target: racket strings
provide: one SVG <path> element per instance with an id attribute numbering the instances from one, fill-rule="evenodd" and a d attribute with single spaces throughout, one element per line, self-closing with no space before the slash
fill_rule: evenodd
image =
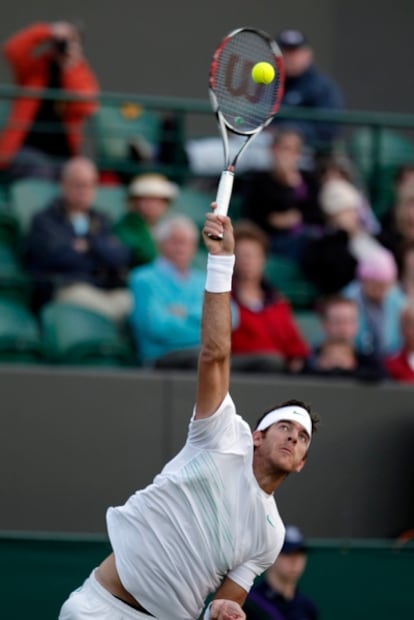
<path id="1" fill-rule="evenodd" d="M 254 31 L 242 30 L 233 36 L 226 39 L 216 56 L 212 71 L 211 82 L 219 107 L 228 127 L 241 134 L 252 133 L 266 121 L 274 112 L 274 107 L 277 100 L 281 85 L 281 75 L 275 55 L 268 41 Z M 256 62 L 268 62 L 275 70 L 275 77 L 270 84 L 266 85 L 255 83 L 251 75 L 251 71 Z"/>

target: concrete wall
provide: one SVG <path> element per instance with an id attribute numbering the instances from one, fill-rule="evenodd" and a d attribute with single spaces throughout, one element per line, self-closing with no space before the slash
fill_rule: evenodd
<path id="1" fill-rule="evenodd" d="M 130 493 L 149 483 L 163 465 L 183 444 L 195 394 L 195 376 L 191 373 L 152 373 L 127 371 L 62 370 L 43 368 L 4 368 L 0 368 L 0 382 L 2 431 L 0 435 L 0 530 L 30 530 L 104 533 L 104 516 L 107 506 L 124 502 Z M 412 449 L 414 434 L 413 389 L 390 385 L 366 386 L 352 383 L 318 382 L 235 375 L 232 382 L 232 394 L 240 412 L 252 425 L 261 412 L 282 400 L 293 397 L 309 401 L 322 417 L 320 433 L 313 439 L 309 460 L 303 472 L 288 479 L 277 493 L 278 505 L 284 520 L 301 524 L 309 536 L 337 538 L 393 537 L 414 525 L 414 462 Z"/>
<path id="2" fill-rule="evenodd" d="M 85 23 L 85 44 L 87 55 L 96 71 L 103 90 L 185 97 L 207 98 L 207 73 L 212 53 L 216 45 L 227 32 L 238 26 L 255 26 L 276 34 L 281 27 L 294 25 L 304 29 L 312 41 L 320 67 L 337 78 L 343 89 L 350 108 L 412 112 L 414 108 L 414 82 L 407 76 L 407 64 L 414 54 L 414 40 L 412 36 L 412 24 L 414 20 L 414 4 L 409 0 L 396 0 L 392 3 L 351 0 L 344 2 L 333 0 L 277 2 L 241 0 L 237 2 L 192 2 L 188 0 L 140 2 L 136 0 L 119 0 L 115 2 L 68 0 L 39 0 L 35 3 L 19 0 L 13 3 L 4 3 L 0 25 L 0 42 L 16 30 L 35 20 L 79 19 Z M 3 58 L 0 62 L 0 83 L 12 79 Z"/>

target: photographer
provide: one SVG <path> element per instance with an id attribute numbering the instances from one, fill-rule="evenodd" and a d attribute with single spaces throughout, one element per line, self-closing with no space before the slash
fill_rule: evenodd
<path id="1" fill-rule="evenodd" d="M 79 30 L 74 24 L 62 21 L 53 23 L 39 23 L 33 24 L 11 36 L 6 42 L 3 49 L 6 58 L 13 72 L 16 86 L 40 90 L 40 96 L 43 89 L 61 90 L 72 95 L 84 95 L 85 99 L 73 100 L 55 99 L 41 96 L 36 98 L 18 97 L 13 101 L 8 121 L 0 137 L 0 168 L 7 171 L 11 179 L 31 176 L 56 180 L 60 176 L 61 165 L 69 158 L 80 153 L 82 138 L 82 125 L 85 119 L 95 111 L 98 104 L 95 98 L 99 91 L 97 80 L 83 55 L 81 38 Z"/>

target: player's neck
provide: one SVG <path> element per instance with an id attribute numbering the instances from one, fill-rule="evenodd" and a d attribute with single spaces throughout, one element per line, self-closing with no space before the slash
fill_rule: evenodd
<path id="1" fill-rule="evenodd" d="M 253 463 L 253 471 L 258 484 L 263 491 L 269 495 L 273 494 L 287 476 L 286 472 L 281 470 L 269 469 L 268 465 L 265 465 L 262 459 L 254 458 Z"/>

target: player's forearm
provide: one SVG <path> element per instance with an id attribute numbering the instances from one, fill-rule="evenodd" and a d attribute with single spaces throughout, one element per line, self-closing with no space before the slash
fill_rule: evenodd
<path id="1" fill-rule="evenodd" d="M 230 355 L 231 345 L 231 325 L 230 296 L 230 292 L 220 293 L 213 293 L 206 291 L 205 293 L 202 318 L 201 341 L 201 352 L 206 361 L 212 363 L 221 361 Z"/>

